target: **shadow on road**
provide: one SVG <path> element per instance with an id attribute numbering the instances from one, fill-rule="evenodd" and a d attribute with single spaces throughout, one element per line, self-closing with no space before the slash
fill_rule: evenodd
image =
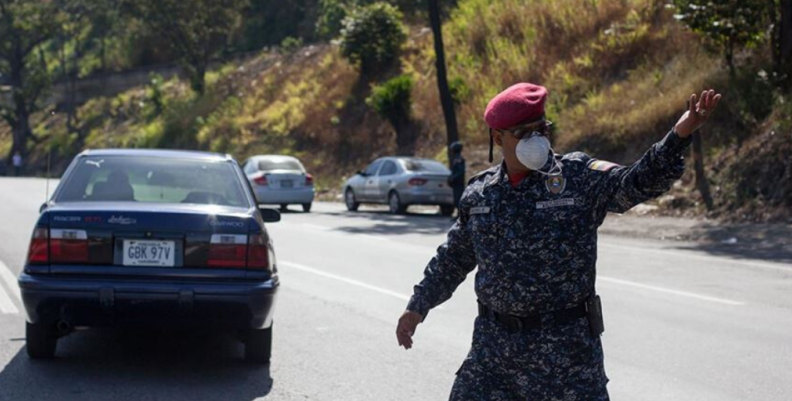
<path id="1" fill-rule="evenodd" d="M 403 215 L 392 215 L 388 211 L 370 210 L 364 210 L 356 212 L 325 212 L 324 214 L 348 219 L 354 222 L 363 221 L 370 224 L 363 226 L 352 224 L 344 226 L 335 227 L 333 231 L 361 234 L 380 234 L 393 235 L 416 234 L 446 234 L 453 224 L 451 218 L 437 214 L 415 213 L 409 212 Z"/>
<path id="2" fill-rule="evenodd" d="M 687 248 L 709 253 L 714 255 L 748 259 L 756 259 L 788 263 L 792 263 L 792 225 L 782 224 L 724 224 L 722 225 L 702 225 L 694 229 L 694 233 L 698 238 L 698 244 Z"/>
<path id="3" fill-rule="evenodd" d="M 0 374 L 0 400 L 132 400 L 155 399 L 180 400 L 216 400 L 247 401 L 266 396 L 273 386 L 269 365 L 250 365 L 242 360 L 243 346 L 230 336 L 214 333 L 190 333 L 143 331 L 92 330 L 73 334 L 60 340 L 56 359 L 47 361 L 35 361 L 28 358 L 24 346 Z"/>

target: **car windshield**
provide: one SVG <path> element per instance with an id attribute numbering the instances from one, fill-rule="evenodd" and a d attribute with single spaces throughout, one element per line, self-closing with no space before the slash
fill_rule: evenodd
<path id="1" fill-rule="evenodd" d="M 206 204 L 247 207 L 248 203 L 240 180 L 231 163 L 219 161 L 177 159 L 169 159 L 158 157 L 122 156 L 110 157 L 83 157 L 65 180 L 56 202 L 81 202 L 124 201 L 154 203 L 181 203 Z"/>
<path id="2" fill-rule="evenodd" d="M 442 164 L 436 161 L 430 160 L 405 160 L 404 165 L 407 170 L 415 172 L 440 173 L 450 173 L 450 170 Z"/>
<path id="3" fill-rule="evenodd" d="M 295 171 L 304 171 L 303 167 L 297 160 L 289 159 L 263 159 L 258 161 L 258 166 L 260 171 L 286 170 Z"/>

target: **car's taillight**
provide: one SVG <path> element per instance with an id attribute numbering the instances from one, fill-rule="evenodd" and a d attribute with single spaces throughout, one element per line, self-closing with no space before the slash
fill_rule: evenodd
<path id="1" fill-rule="evenodd" d="M 248 251 L 248 259 L 247 268 L 255 270 L 271 270 L 268 244 L 266 238 L 263 234 L 254 234 L 250 236 Z"/>
<path id="2" fill-rule="evenodd" d="M 84 230 L 62 229 L 51 229 L 49 234 L 50 240 L 49 246 L 50 248 L 50 259 L 52 263 L 86 263 L 89 261 L 88 242 L 87 232 Z"/>
<path id="3" fill-rule="evenodd" d="M 34 229 L 30 244 L 28 256 L 28 264 L 45 264 L 49 263 L 49 229 L 40 227 Z"/>
<path id="4" fill-rule="evenodd" d="M 210 241 L 209 252 L 207 262 L 207 266 L 212 267 L 239 268 L 244 268 L 246 264 L 247 250 L 247 235 L 221 234 L 212 234 Z"/>
<path id="5" fill-rule="evenodd" d="M 306 186 L 310 186 L 313 185 L 314 181 L 313 176 L 310 174 L 306 174 L 306 179 L 305 184 Z"/>
<path id="6" fill-rule="evenodd" d="M 266 176 L 264 175 L 262 175 L 257 177 L 253 180 L 257 185 L 266 186 L 268 185 L 268 181 Z"/>
<path id="7" fill-rule="evenodd" d="M 419 178 L 413 178 L 408 181 L 408 183 L 409 185 L 414 186 L 420 186 L 425 185 L 428 181 L 427 179 Z"/>

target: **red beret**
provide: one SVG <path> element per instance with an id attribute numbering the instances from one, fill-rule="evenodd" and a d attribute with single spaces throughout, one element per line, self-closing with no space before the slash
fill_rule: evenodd
<path id="1" fill-rule="evenodd" d="M 489 103 L 484 114 L 484 118 L 488 126 L 492 128 L 501 130 L 511 128 L 523 124 L 531 122 L 543 116 L 545 111 L 545 103 L 548 93 L 545 87 L 528 83 L 519 83 L 508 88 L 493 98 Z"/>

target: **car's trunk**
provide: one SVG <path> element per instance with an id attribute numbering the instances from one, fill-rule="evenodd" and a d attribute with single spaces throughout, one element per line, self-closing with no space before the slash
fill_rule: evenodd
<path id="1" fill-rule="evenodd" d="M 298 189 L 306 186 L 306 174 L 300 171 L 288 170 L 272 170 L 263 172 L 266 176 L 271 188 L 278 189 Z"/>
<path id="2" fill-rule="evenodd" d="M 77 202 L 55 205 L 46 210 L 39 221 L 38 227 L 49 227 L 49 272 L 55 274 L 108 274 L 142 276 L 200 276 L 213 275 L 212 271 L 225 270 L 224 277 L 231 271 L 238 271 L 239 277 L 245 277 L 250 232 L 258 230 L 251 210 L 224 206 L 138 203 L 127 202 L 103 203 Z M 266 233 L 261 234 L 268 241 Z"/>

